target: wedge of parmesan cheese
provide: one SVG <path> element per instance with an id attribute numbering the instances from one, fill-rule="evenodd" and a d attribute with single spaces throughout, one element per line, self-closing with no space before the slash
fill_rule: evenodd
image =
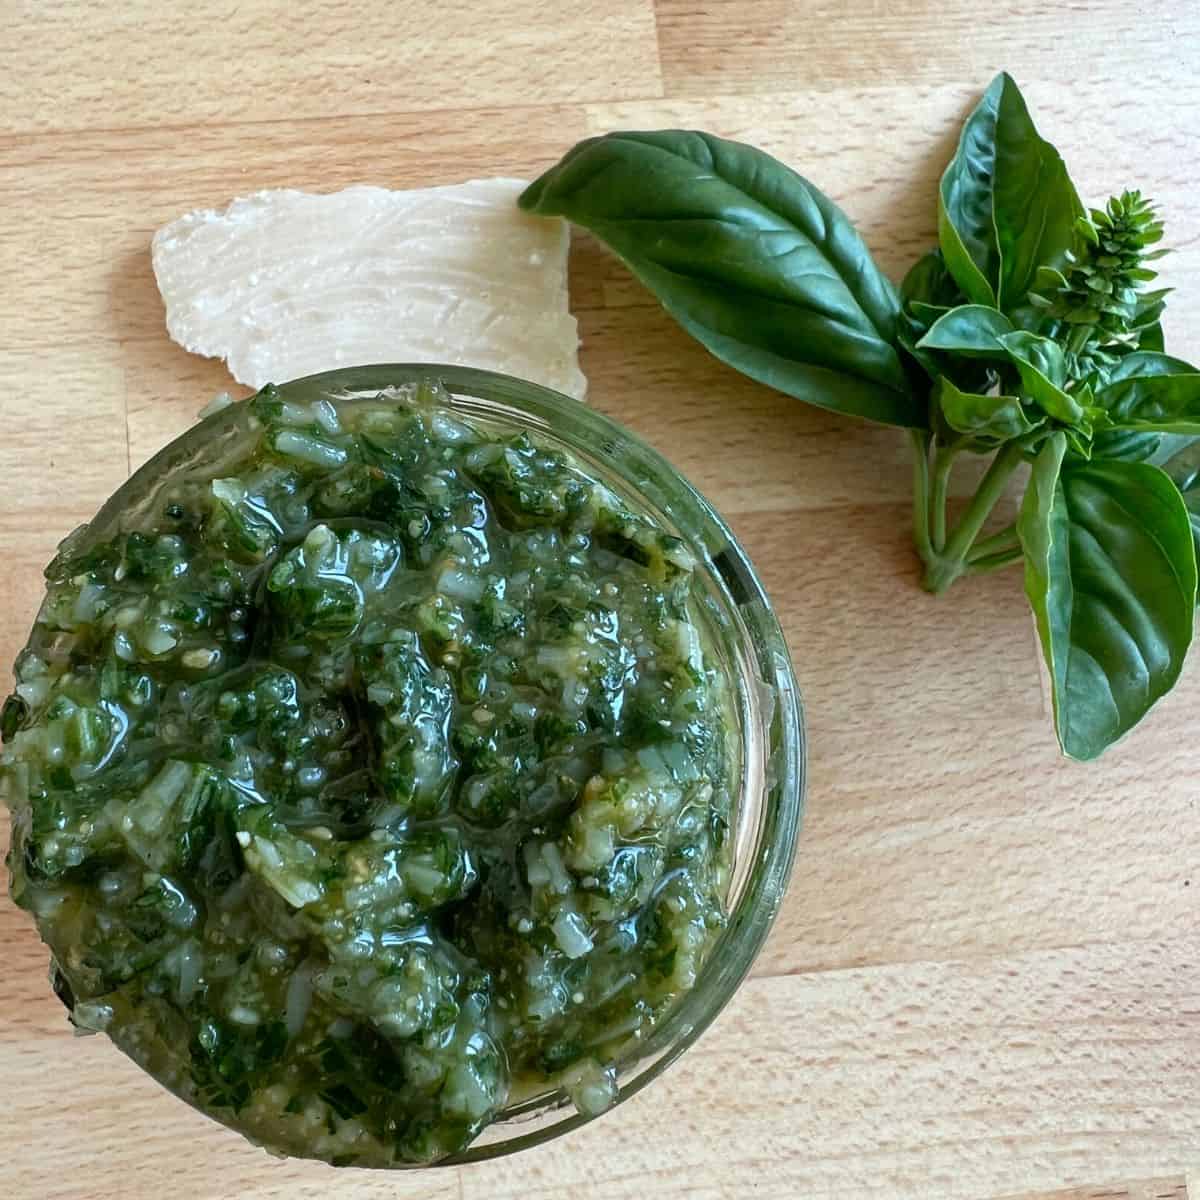
<path id="1" fill-rule="evenodd" d="M 171 337 L 191 352 L 225 359 L 235 379 L 253 388 L 339 367 L 386 362 L 445 362 L 498 370 L 583 398 L 587 383 L 578 366 L 578 332 L 568 306 L 566 262 L 569 232 L 563 220 L 527 215 L 516 206 L 524 181 L 497 178 L 411 191 L 357 185 L 329 195 L 273 189 L 235 200 L 225 211 L 192 211 L 159 230 L 153 238 L 152 259 Z"/>

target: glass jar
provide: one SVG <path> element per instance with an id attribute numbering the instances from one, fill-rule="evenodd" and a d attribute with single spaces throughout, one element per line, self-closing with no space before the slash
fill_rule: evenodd
<path id="1" fill-rule="evenodd" d="M 698 607 L 712 648 L 733 684 L 735 801 L 732 866 L 726 905 L 729 919 L 710 948 L 696 983 L 648 1038 L 628 1048 L 616 1062 L 617 1104 L 647 1085 L 696 1040 L 720 1012 L 748 972 L 779 908 L 791 869 L 803 806 L 805 757 L 802 709 L 782 632 L 747 555 L 717 513 L 665 459 L 623 428 L 577 401 L 537 385 L 497 373 L 454 366 L 396 364 L 341 369 L 293 381 L 279 387 L 279 399 L 305 405 L 324 397 L 343 405 L 376 400 L 391 389 L 431 380 L 441 381 L 449 395 L 449 407 L 480 428 L 497 433 L 531 430 L 546 444 L 569 452 L 637 510 L 645 511 L 686 543 L 701 564 L 695 576 L 704 589 Z M 232 453 L 243 443 L 251 416 L 247 404 L 236 404 L 212 413 L 149 460 L 110 499 L 91 522 L 70 536 L 72 551 L 106 541 L 156 503 L 155 495 L 166 479 L 196 463 L 211 472 L 226 445 Z M 530 1147 L 578 1127 L 593 1117 L 575 1110 L 564 1090 L 549 1089 L 513 1100 L 465 1151 L 436 1165 L 474 1162 Z"/>

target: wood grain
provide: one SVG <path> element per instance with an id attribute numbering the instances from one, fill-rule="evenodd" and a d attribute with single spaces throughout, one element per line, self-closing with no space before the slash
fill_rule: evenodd
<path id="1" fill-rule="evenodd" d="M 902 108 L 913 84 L 979 82 L 1003 68 L 1025 80 L 1058 81 L 1065 92 L 1087 78 L 1117 90 L 1122 102 L 1136 90 L 1173 86 L 1180 47 L 1200 31 L 1200 11 L 1192 4 L 1164 4 L 1153 0 L 1089 3 L 1017 1 L 985 5 L 975 0 L 910 0 L 902 5 L 876 0 L 850 5 L 833 0 L 740 0 L 737 4 L 696 0 L 656 0 L 666 94 L 704 96 L 719 92 L 773 94 L 801 85 L 838 91 L 848 79 L 858 84 L 874 80 L 890 87 L 896 108 Z"/>
<path id="2" fill-rule="evenodd" d="M 129 0 L 119 5 L 91 5 L 72 0 L 32 0 L 18 5 L 21 18 L 0 23 L 0 127 L 4 131 L 146 127 L 415 112 L 662 94 L 652 0 L 576 0 L 563 7 L 534 0 L 443 0 L 436 4 L 395 4 L 380 0 L 313 2 L 211 0 L 186 20 L 175 7 L 150 0 Z"/>
<path id="3" fill-rule="evenodd" d="M 758 981 L 745 989 L 697 1054 L 685 1057 L 653 1093 L 645 1092 L 617 1113 L 526 1162 L 520 1157 L 465 1174 L 465 1198 L 495 1195 L 547 1200 L 578 1189 L 599 1200 L 633 1195 L 648 1180 L 655 1196 L 731 1196 L 758 1180 L 767 1195 L 978 1197 L 1014 1189 L 1045 1190 L 1063 1177 L 1146 1178 L 1155 1174 L 1172 1143 L 1194 1158 L 1200 1148 L 1193 1116 L 1200 1101 L 1200 1081 L 1188 1069 L 1200 1018 L 1193 942 L 1090 947 L 975 962 L 925 963 Z M 699 1102 L 726 1092 L 731 1077 L 755 1079 L 727 1106 Z M 1138 975 L 1169 970 L 1174 984 L 1148 997 Z M 612 1166 L 590 1187 L 590 1170 L 601 1153 Z M 610 1134 L 603 1126 L 608 1119 L 624 1123 Z"/>
<path id="4" fill-rule="evenodd" d="M 717 364 L 678 330 L 631 277 L 588 237 L 575 239 L 571 282 L 593 402 L 664 450 L 726 514 L 758 564 L 795 656 L 808 713 L 810 802 L 793 885 L 752 979 L 697 1047 L 650 1089 L 574 1136 L 510 1159 L 465 1169 L 386 1175 L 275 1161 L 171 1099 L 100 1038 L 74 1039 L 45 981 L 46 956 L 24 914 L 0 901 L 0 1071 L 8 1099 L 0 1109 L 4 1200 L 158 1200 L 166 1171 L 184 1200 L 324 1196 L 492 1200 L 932 1197 L 1021 1200 L 1184 1200 L 1200 1169 L 1200 862 L 1197 798 L 1200 671 L 1193 669 L 1144 726 L 1092 768 L 1065 764 L 1055 753 L 1034 638 L 1016 573 L 989 576 L 936 601 L 919 592 L 908 536 L 910 469 L 902 437 L 784 400 Z M 845 206 L 893 276 L 934 240 L 934 187 L 964 114 L 997 67 L 1012 69 L 1088 200 L 1137 184 L 1161 200 L 1174 253 L 1165 263 L 1171 350 L 1200 359 L 1200 201 L 1195 190 L 1195 130 L 1200 127 L 1200 8 L 1193 4 L 927 2 L 612 0 L 292 5 L 263 0 L 211 4 L 193 21 L 145 0 L 116 7 L 17 0 L 0 24 L 0 660 L 16 654 L 41 597 L 40 570 L 61 538 L 220 389 L 242 394 L 218 363 L 189 356 L 166 339 L 147 252 L 152 229 L 183 211 L 271 185 L 328 190 L 361 180 L 405 187 L 496 173 L 534 175 L 580 137 L 618 127 L 694 126 L 757 143 L 795 166 Z"/>
<path id="5" fill-rule="evenodd" d="M 1035 1196 L 1026 1196 L 1023 1200 L 1188 1200 L 1187 1180 L 1183 1178 L 1170 1179 L 1162 1178 L 1114 1187 L 1087 1187 L 1056 1191 Z"/>
<path id="6" fill-rule="evenodd" d="M 748 984 L 700 1044 L 648 1090 L 575 1135 L 508 1159 L 447 1172 L 393 1174 L 387 1181 L 397 1199 L 447 1195 L 453 1179 L 464 1200 L 552 1200 L 576 1194 L 599 1200 L 648 1195 L 674 1200 L 744 1196 L 938 1196 L 950 1200 L 1052 1188 L 1066 1178 L 1151 1179 L 1165 1162 L 1200 1156 L 1200 1075 L 1192 1068 L 1200 1024 L 1200 966 L 1194 937 L 1168 941 L 1089 946 L 972 961 L 927 962 L 758 980 Z M 280 1166 L 165 1095 L 99 1038 L 77 1039 L 25 1029 L 21 1038 L 0 1038 L 0 1068 L 13 1094 L 31 1097 L 26 1136 L 9 1150 L 18 1195 L 90 1200 L 98 1193 L 83 1169 L 85 1147 L 103 1155 L 104 1176 L 120 1196 L 159 1196 L 159 1178 L 136 1173 L 169 1152 L 176 1185 L 186 1196 L 288 1196 L 296 1184 L 333 1186 L 328 1167 Z M 44 1081 L 69 1076 L 84 1081 L 70 1104 L 74 1121 L 64 1160 L 61 1095 Z M 338 1174 L 338 1194 L 375 1196 L 379 1175 L 351 1170 Z"/>

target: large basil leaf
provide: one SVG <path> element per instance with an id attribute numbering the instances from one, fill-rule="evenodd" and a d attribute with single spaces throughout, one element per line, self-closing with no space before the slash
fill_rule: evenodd
<path id="1" fill-rule="evenodd" d="M 1198 558 L 1200 560 L 1200 443 L 1194 442 L 1188 447 L 1183 448 L 1162 466 L 1181 493 L 1188 515 L 1191 526 L 1194 544 Z"/>
<path id="2" fill-rule="evenodd" d="M 1032 432 L 1045 418 L 1031 419 L 1018 397 L 964 392 L 945 376 L 938 381 L 937 401 L 946 422 L 953 430 L 986 443 L 1007 441 Z"/>
<path id="3" fill-rule="evenodd" d="M 1139 349 L 1123 356 L 1111 369 L 1107 375 L 1106 384 L 1119 382 L 1139 376 L 1163 376 L 1197 374 L 1197 368 L 1186 361 L 1160 352 Z"/>
<path id="4" fill-rule="evenodd" d="M 1029 570 L 1037 569 L 1050 560 L 1057 535 L 1052 523 L 1055 515 L 1055 498 L 1062 466 L 1067 449 L 1066 437 L 1060 430 L 1046 438 L 1033 462 L 1029 480 L 1018 517 L 1017 529 L 1027 561 L 1027 587 Z M 1047 589 L 1049 585 L 1048 575 L 1043 584 Z"/>
<path id="5" fill-rule="evenodd" d="M 945 261 L 965 294 L 976 304 L 995 305 L 1007 313 L 1023 302 L 1040 267 L 1059 268 L 1075 242 L 1074 222 L 1084 211 L 1062 160 L 1055 148 L 1038 135 L 1020 92 L 1010 76 L 998 75 L 965 123 L 955 156 L 943 175 L 939 195 L 939 238 Z"/>
<path id="6" fill-rule="evenodd" d="M 1092 457 L 1133 462 L 1148 462 L 1153 465 L 1164 466 L 1174 457 L 1197 440 L 1193 435 L 1173 434 L 1133 429 L 1105 429 L 1095 434 L 1091 447 Z"/>
<path id="7" fill-rule="evenodd" d="M 1047 440 L 1035 461 L 1017 525 L 1026 560 L 1026 591 L 1034 611 L 1051 680 L 1056 729 L 1064 752 L 1077 759 L 1092 759 L 1132 727 L 1176 682 L 1192 637 L 1197 582 L 1196 553 L 1186 510 L 1178 489 L 1161 469 L 1144 464 L 1102 461 L 1064 466 L 1065 435 L 1057 433 Z"/>
<path id="8" fill-rule="evenodd" d="M 842 211 L 805 179 L 759 150 L 697 131 L 619 132 L 582 142 L 526 190 L 519 203 L 530 212 L 563 216 L 591 230 L 620 256 L 680 324 L 716 356 L 750 377 L 811 403 L 890 424 L 921 427 L 927 422 L 926 404 L 913 394 L 896 346 L 899 297 Z"/>
<path id="9" fill-rule="evenodd" d="M 1123 430 L 1105 429 L 1096 434 L 1092 442 L 1092 457 L 1107 460 L 1134 462 L 1149 461 L 1159 450 L 1162 435 L 1154 432 L 1142 432 L 1134 430 Z"/>
<path id="10" fill-rule="evenodd" d="M 1153 351 L 1136 351 L 1123 357 L 1110 372 L 1106 384 L 1096 393 L 1096 403 L 1104 409 L 1114 426 L 1121 429 L 1154 430 L 1184 434 L 1200 434 L 1200 372 L 1184 361 Z"/>
<path id="11" fill-rule="evenodd" d="M 1014 331 L 1012 323 L 994 307 L 971 304 L 951 309 L 939 317 L 918 344 L 918 348 L 959 354 L 969 357 L 1004 359 L 1008 357 L 1007 352 L 998 339 L 1002 335 Z"/>
<path id="12" fill-rule="evenodd" d="M 955 156 L 942 175 L 939 188 L 938 233 L 940 247 L 945 263 L 964 294 L 974 304 L 994 306 L 997 299 L 996 284 L 999 278 L 999 251 L 992 211 L 992 186 L 995 168 L 996 123 L 1001 77 L 997 77 L 964 124 Z"/>
<path id="13" fill-rule="evenodd" d="M 998 340 L 1005 349 L 1020 375 L 1023 388 L 1050 416 L 1065 424 L 1084 426 L 1088 423 L 1086 410 L 1075 397 L 1063 390 L 1067 375 L 1066 359 L 1062 347 L 1050 339 L 1022 331 L 1000 335 Z"/>

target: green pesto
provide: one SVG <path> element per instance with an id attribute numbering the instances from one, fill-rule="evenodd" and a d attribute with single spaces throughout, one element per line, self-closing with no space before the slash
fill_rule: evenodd
<path id="1" fill-rule="evenodd" d="M 451 414 L 436 391 L 363 403 L 290 405 L 269 387 L 252 400 L 253 428 L 231 461 L 170 477 L 117 535 L 84 549 L 70 539 L 47 571 L 48 593 L 1 717 L 0 793 L 13 811 L 12 896 L 33 914 L 53 954 L 55 986 L 81 1027 L 100 1029 L 167 1086 L 208 1113 L 278 1151 L 367 1166 L 430 1162 L 463 1149 L 514 1095 L 561 1084 L 586 1112 L 612 1101 L 614 1058 L 648 1035 L 689 987 L 724 916 L 730 810 L 728 683 L 702 631 L 693 562 L 686 548 L 573 460 L 527 436 L 486 433 Z"/>

